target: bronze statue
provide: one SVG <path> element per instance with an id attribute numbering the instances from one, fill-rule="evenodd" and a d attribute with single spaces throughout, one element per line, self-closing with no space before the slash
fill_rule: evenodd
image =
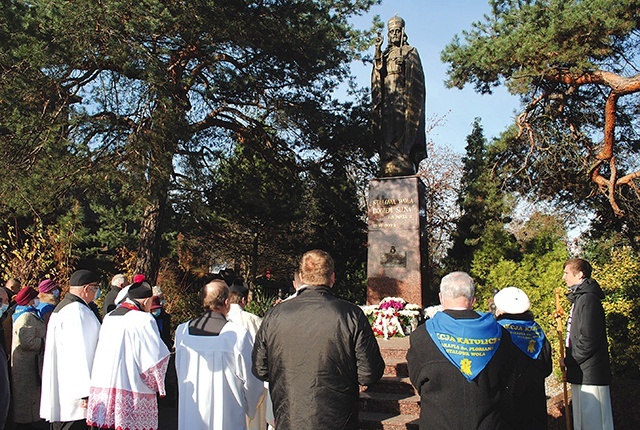
<path id="1" fill-rule="evenodd" d="M 404 31 L 405 23 L 402 18 L 395 16 L 388 21 L 388 45 L 384 51 L 381 50 L 383 39 L 378 33 L 372 76 L 372 95 L 373 109 L 372 116 L 374 132 L 380 146 L 380 162 L 382 177 L 414 175 L 417 171 L 420 161 L 426 157 L 425 114 L 425 86 L 424 75 L 417 49 L 407 44 L 407 37 Z"/>

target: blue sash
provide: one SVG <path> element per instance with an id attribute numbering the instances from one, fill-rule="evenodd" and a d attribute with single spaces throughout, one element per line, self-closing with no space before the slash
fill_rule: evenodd
<path id="1" fill-rule="evenodd" d="M 13 323 L 14 321 L 15 323 L 19 316 L 26 312 L 30 312 L 36 316 L 38 316 L 37 310 L 36 308 L 32 306 L 22 305 L 17 305 L 15 309 L 15 311 L 12 317 Z"/>
<path id="2" fill-rule="evenodd" d="M 42 319 L 43 319 L 44 315 L 51 312 L 55 309 L 55 305 L 48 303 L 44 302 L 40 302 L 40 304 L 36 307 L 38 316 Z"/>
<path id="3" fill-rule="evenodd" d="M 438 312 L 425 323 L 426 330 L 438 348 L 460 371 L 469 381 L 473 380 L 488 364 L 497 350 L 502 336 L 502 328 L 495 320 L 491 313 L 480 313 L 480 318 L 464 319 L 456 319 L 443 312 Z"/>
<path id="4" fill-rule="evenodd" d="M 535 321 L 501 319 L 497 321 L 510 332 L 512 341 L 515 345 L 527 355 L 533 359 L 537 359 L 542 349 L 544 343 L 545 335 L 542 329 Z"/>

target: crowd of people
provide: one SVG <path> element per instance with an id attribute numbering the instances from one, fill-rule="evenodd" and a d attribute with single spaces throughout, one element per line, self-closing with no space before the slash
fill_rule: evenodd
<path id="1" fill-rule="evenodd" d="M 0 341 L 0 428 L 69 430 L 84 429 L 158 429 L 159 403 L 169 395 L 177 406 L 178 430 L 358 429 L 359 386 L 377 383 L 386 368 L 370 324 L 360 307 L 335 297 L 330 290 L 335 282 L 334 261 L 328 253 L 314 249 L 304 254 L 294 275 L 295 294 L 271 308 L 263 319 L 245 311 L 250 291 L 243 279 L 225 280 L 218 276 L 205 284 L 202 293 L 203 315 L 178 325 L 172 342 L 170 315 L 165 312 L 163 289 L 151 285 L 143 275 L 135 275 L 131 284 L 122 273 L 113 277 L 101 311 L 94 303 L 100 292 L 101 277 L 85 268 L 72 273 L 65 296 L 55 280 L 43 279 L 37 290 L 10 278 L 0 290 L 0 315 L 3 331 Z M 506 287 L 494 295 L 495 313 L 475 312 L 475 284 L 465 272 L 454 272 L 442 277 L 439 296 L 441 307 L 411 334 L 407 360 L 410 379 L 420 396 L 421 408 L 419 423 L 420 429 L 547 429 L 545 379 L 552 371 L 551 345 L 533 315 L 529 298 L 520 288 Z M 572 259 L 565 262 L 563 278 L 569 289 L 568 298 L 572 305 L 567 326 L 566 355 L 560 363 L 571 386 L 573 429 L 613 429 L 609 387 L 611 379 L 601 287 L 591 277 L 591 267 L 586 260 Z"/>

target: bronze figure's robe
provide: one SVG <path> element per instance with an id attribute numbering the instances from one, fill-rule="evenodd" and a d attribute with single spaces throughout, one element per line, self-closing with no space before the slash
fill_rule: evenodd
<path id="1" fill-rule="evenodd" d="M 426 157 L 425 114 L 425 85 L 423 69 L 417 50 L 402 40 L 399 47 L 391 44 L 382 52 L 376 52 L 372 76 L 373 128 L 380 148 L 381 176 L 401 176 L 412 175 L 417 172 L 420 161 Z"/>

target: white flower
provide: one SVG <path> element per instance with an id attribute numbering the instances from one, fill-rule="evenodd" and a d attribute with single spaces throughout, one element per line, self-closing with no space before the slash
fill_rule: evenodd
<path id="1" fill-rule="evenodd" d="M 372 315 L 373 314 L 377 311 L 378 307 L 378 305 L 368 305 L 364 306 L 360 306 L 366 316 Z"/>
<path id="2" fill-rule="evenodd" d="M 400 297 L 386 297 L 381 300 L 379 305 L 374 305 L 360 306 L 367 317 L 373 316 L 372 328 L 377 336 L 381 336 L 387 339 L 396 335 L 401 336 L 407 335 L 417 328 L 418 319 L 422 311 L 422 307 L 416 304 L 410 304 Z"/>
<path id="3" fill-rule="evenodd" d="M 426 308 L 424 311 L 425 318 L 433 318 L 433 317 L 437 312 L 442 311 L 442 305 L 436 305 Z"/>

